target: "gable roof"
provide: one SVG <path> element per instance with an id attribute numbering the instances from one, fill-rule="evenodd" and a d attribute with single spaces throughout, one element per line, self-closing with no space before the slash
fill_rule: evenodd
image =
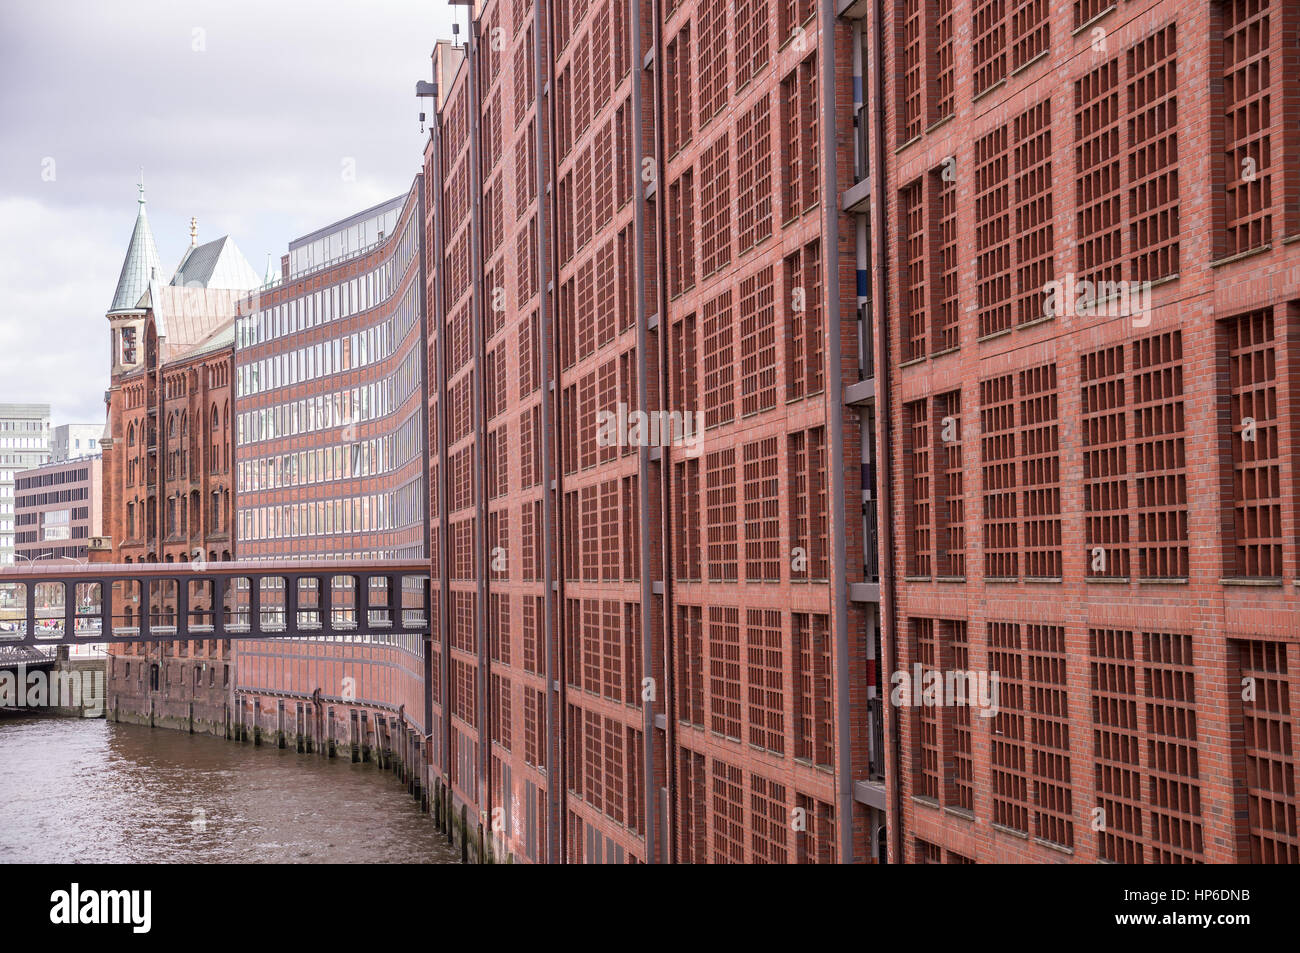
<path id="1" fill-rule="evenodd" d="M 170 283 L 171 286 L 222 289 L 251 290 L 261 286 L 262 281 L 229 236 L 225 236 L 202 245 L 189 247 Z"/>

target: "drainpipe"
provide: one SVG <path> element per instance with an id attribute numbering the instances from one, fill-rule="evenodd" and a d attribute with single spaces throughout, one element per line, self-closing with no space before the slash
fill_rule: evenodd
<path id="1" fill-rule="evenodd" d="M 838 167 L 836 160 L 837 131 L 835 105 L 835 48 L 837 19 L 834 0 L 822 0 L 820 48 L 821 56 L 821 144 L 822 150 L 821 195 L 824 217 L 822 265 L 828 336 L 828 376 L 827 399 L 832 512 L 832 613 L 835 638 L 835 682 L 837 751 L 836 778 L 841 863 L 853 863 L 853 814 L 854 808 L 850 726 L 848 575 L 846 541 L 845 470 L 841 336 Z"/>
<path id="2" fill-rule="evenodd" d="M 873 178 L 873 209 L 871 217 L 871 235 L 875 253 L 872 302 L 873 321 L 878 347 L 875 362 L 877 395 L 876 399 L 878 528 L 882 598 L 879 623 L 882 627 L 882 646 L 887 643 L 888 673 L 898 670 L 894 620 L 896 588 L 894 574 L 894 522 L 892 518 L 892 482 L 893 466 L 890 420 L 891 405 L 889 335 L 884 308 L 888 295 L 887 241 L 885 232 L 886 198 L 885 183 L 886 157 L 884 109 L 883 36 L 883 0 L 876 0 L 874 11 L 872 89 L 874 108 L 869 110 L 875 117 L 875 146 L 871 174 Z M 887 734 L 889 750 L 886 784 L 893 794 L 886 823 L 887 843 L 892 840 L 894 855 L 901 861 L 902 805 L 899 784 L 899 744 L 897 730 Z M 887 707 L 882 697 L 881 713 L 883 718 Z"/>
<path id="3" fill-rule="evenodd" d="M 539 340 L 541 389 L 541 451 L 543 463 L 543 552 L 545 671 L 546 684 L 547 840 L 544 856 L 549 863 L 562 863 L 561 832 L 565 821 L 560 800 L 566 784 L 563 759 L 558 757 L 557 733 L 562 729 L 563 704 L 563 681 L 556 678 L 560 660 L 555 658 L 555 607 L 553 551 L 554 499 L 558 498 L 558 476 L 552 469 L 552 416 L 555 397 L 551 366 L 551 352 L 547 345 L 551 340 L 548 299 L 551 270 L 547 250 L 546 203 L 551 184 L 550 142 L 554 127 L 553 103 L 543 66 L 550 64 L 542 0 L 535 0 L 533 25 L 534 39 L 535 127 L 537 162 L 537 195 L 539 294 Z M 545 95 L 550 113 L 543 122 L 542 100 Z M 557 481 L 557 491 L 552 491 L 552 481 Z"/>

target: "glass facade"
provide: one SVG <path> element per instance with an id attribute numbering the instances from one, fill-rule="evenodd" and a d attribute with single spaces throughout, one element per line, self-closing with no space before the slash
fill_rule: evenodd
<path id="1" fill-rule="evenodd" d="M 290 277 L 247 299 L 236 320 L 235 369 L 236 550 L 241 560 L 299 560 L 339 557 L 375 559 L 427 556 L 423 286 L 419 252 L 421 220 L 418 185 L 406 195 L 290 244 Z M 383 624 L 363 625 L 346 634 L 267 642 L 234 642 L 240 693 L 308 696 L 318 688 L 328 702 L 406 712 L 408 722 L 422 722 L 424 687 L 424 646 L 420 637 L 384 631 Z M 260 604 L 264 612 L 284 611 L 284 591 L 263 591 Z"/>
<path id="2" fill-rule="evenodd" d="M 400 237 L 366 253 L 358 252 L 301 281 L 290 281 L 248 303 L 257 307 L 238 317 L 236 331 L 237 529 L 241 558 L 346 555 L 404 557 L 424 555 L 423 390 L 422 303 L 418 269 L 418 222 L 408 214 Z M 362 220 L 351 219 L 291 246 L 291 257 L 296 249 L 353 247 L 361 236 L 391 234 L 403 205 L 396 199 Z M 307 489 L 288 498 L 283 491 Z"/>
<path id="3" fill-rule="evenodd" d="M 378 207 L 291 243 L 289 250 L 290 280 L 313 271 L 343 263 L 377 247 L 393 234 L 401 216 L 404 197 L 398 197 Z"/>
<path id="4" fill-rule="evenodd" d="M 51 447 L 50 409 L 48 404 L 0 404 L 0 566 L 15 563 L 15 473 L 48 463 L 52 460 Z"/>

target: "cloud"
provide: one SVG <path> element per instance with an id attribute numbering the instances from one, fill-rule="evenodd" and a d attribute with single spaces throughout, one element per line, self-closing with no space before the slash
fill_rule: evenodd
<path id="1" fill-rule="evenodd" d="M 201 242 L 229 233 L 260 274 L 269 251 L 277 262 L 291 239 L 407 190 L 420 165 L 425 137 L 419 131 L 413 84 L 430 73 L 429 54 L 437 38 L 449 36 L 454 8 L 425 0 L 369 0 L 365 3 L 229 0 L 177 4 L 172 0 L 108 4 L 94 1 L 6 3 L 0 6 L 0 400 L 50 401 L 57 422 L 100 422 L 108 371 L 108 328 L 105 319 L 134 221 L 137 170 L 144 165 L 149 215 L 164 267 L 175 267 L 188 243 L 188 220 L 198 217 Z M 345 159 L 355 165 L 355 181 L 341 174 Z"/>

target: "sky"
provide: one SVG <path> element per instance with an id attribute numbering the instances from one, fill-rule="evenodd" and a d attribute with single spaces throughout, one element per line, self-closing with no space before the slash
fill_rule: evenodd
<path id="1" fill-rule="evenodd" d="M 53 423 L 102 423 L 109 368 L 108 310 L 137 214 L 137 183 L 143 166 L 148 217 L 168 278 L 189 244 L 189 219 L 197 217 L 199 244 L 229 234 L 260 276 L 271 252 L 277 265 L 290 240 L 406 191 L 420 168 L 427 132 L 420 133 L 415 81 L 431 78 L 430 54 L 436 40 L 451 37 L 454 17 L 466 32 L 466 9 L 433 0 L 4 0 L 0 5 L 0 402 L 50 403 Z"/>

